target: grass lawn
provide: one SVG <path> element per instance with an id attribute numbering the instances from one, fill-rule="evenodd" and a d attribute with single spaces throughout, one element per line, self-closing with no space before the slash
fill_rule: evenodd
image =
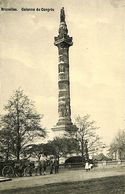
<path id="1" fill-rule="evenodd" d="M 66 183 L 66 182 L 61 183 L 47 184 L 43 186 L 40 186 L 27 188 L 6 190 L 4 191 L 0 191 L 0 194 L 125 194 L 125 176 L 112 176 L 114 177 L 97 178 L 83 181 L 71 182 Z"/>

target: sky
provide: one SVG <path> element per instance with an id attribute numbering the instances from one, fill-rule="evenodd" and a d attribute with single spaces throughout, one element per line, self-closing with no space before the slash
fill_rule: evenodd
<path id="1" fill-rule="evenodd" d="M 26 95 L 28 95 L 30 99 L 34 100 L 37 110 L 40 114 L 44 114 L 42 121 L 42 125 L 48 129 L 51 135 L 51 129 L 58 121 L 57 103 L 58 99 L 58 53 L 57 49 L 54 45 L 54 36 L 58 35 L 60 8 L 65 7 L 66 21 L 68 27 L 69 35 L 73 37 L 73 45 L 70 49 L 70 79 L 71 103 L 72 121 L 78 115 L 83 116 L 86 114 L 90 114 L 90 120 L 95 120 L 98 127 L 100 127 L 97 132 L 103 139 L 104 143 L 110 144 L 117 132 L 125 127 L 125 110 L 124 106 L 125 98 L 125 65 L 125 5 L 125 0 L 76 0 L 47 0 L 0 0 L 0 7 L 6 8 L 17 8 L 19 11 L 0 11 L 0 21 L 1 25 L 0 34 L 0 113 L 3 113 L 3 108 L 12 94 L 17 88 L 21 87 Z M 55 11 L 21 11 L 21 8 L 51 8 Z"/>

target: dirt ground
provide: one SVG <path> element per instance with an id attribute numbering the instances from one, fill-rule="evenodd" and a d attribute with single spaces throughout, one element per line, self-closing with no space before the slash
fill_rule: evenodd
<path id="1" fill-rule="evenodd" d="M 124 181 L 124 183 L 125 183 L 125 167 L 120 167 L 116 168 L 115 166 L 115 168 L 97 169 L 96 168 L 91 170 L 92 171 L 86 172 L 85 170 L 81 169 L 63 170 L 58 174 L 49 174 L 41 176 L 26 177 L 14 178 L 13 177 L 12 181 L 5 182 L 1 182 L 0 185 L 0 194 L 1 194 L 3 190 L 5 194 L 7 191 L 16 189 L 19 190 L 29 188 L 35 188 L 47 185 L 62 183 L 69 183 L 73 184 L 73 182 L 79 182 L 88 180 L 95 179 L 101 180 L 101 178 L 108 177 L 115 177 L 119 176 L 120 177 L 124 177 L 124 178 L 120 179 Z"/>

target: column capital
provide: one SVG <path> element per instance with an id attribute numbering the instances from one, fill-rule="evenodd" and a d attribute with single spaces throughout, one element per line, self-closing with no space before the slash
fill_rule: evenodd
<path id="1" fill-rule="evenodd" d="M 60 47 L 68 47 L 73 45 L 72 38 L 73 37 L 69 37 L 68 32 L 68 30 L 65 19 L 65 14 L 64 7 L 63 7 L 60 12 L 60 21 L 59 32 L 58 30 L 59 35 L 56 37 L 54 37 L 54 45 Z"/>

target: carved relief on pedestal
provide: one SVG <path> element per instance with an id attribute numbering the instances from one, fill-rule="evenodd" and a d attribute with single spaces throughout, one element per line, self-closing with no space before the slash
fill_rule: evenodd
<path id="1" fill-rule="evenodd" d="M 66 47 L 67 48 L 63 47 L 62 48 L 60 47 L 59 51 L 58 49 L 59 55 L 60 55 L 66 54 L 68 57 L 68 48 Z"/>
<path id="2" fill-rule="evenodd" d="M 63 54 L 67 55 L 68 57 L 68 53 L 69 51 L 67 47 L 65 48 L 63 48 Z"/>
<path id="3" fill-rule="evenodd" d="M 68 58 L 67 53 L 63 55 L 63 59 L 64 63 L 68 63 Z"/>
<path id="4" fill-rule="evenodd" d="M 58 111 L 59 115 L 59 117 L 65 117 L 65 106 L 63 105 L 59 105 Z"/>
<path id="5" fill-rule="evenodd" d="M 58 85 L 59 85 L 59 90 L 63 90 L 66 89 L 64 90 L 69 90 L 69 83 L 68 82 L 64 82 L 60 81 Z"/>
<path id="6" fill-rule="evenodd" d="M 62 62 L 63 60 L 63 55 L 59 55 L 59 62 Z"/>
<path id="7" fill-rule="evenodd" d="M 65 72 L 65 68 L 64 64 L 59 64 L 59 73 L 63 72 L 64 73 Z"/>
<path id="8" fill-rule="evenodd" d="M 66 74 L 59 74 L 59 81 L 64 80 L 68 80 L 68 75 Z"/>
<path id="9" fill-rule="evenodd" d="M 64 55 L 59 55 L 59 62 L 68 63 L 68 59 L 67 54 L 62 54 Z"/>
<path id="10" fill-rule="evenodd" d="M 59 94 L 59 98 L 62 97 L 70 98 L 69 97 L 69 91 L 62 91 L 64 90 L 61 91 L 60 89 Z"/>
<path id="11" fill-rule="evenodd" d="M 68 105 L 70 104 L 66 105 L 66 112 L 67 116 L 71 116 L 71 114 L 70 105 Z"/>
<path id="12" fill-rule="evenodd" d="M 58 113 L 59 113 L 59 117 L 66 117 L 71 115 L 70 106 L 67 104 L 59 104 Z"/>

